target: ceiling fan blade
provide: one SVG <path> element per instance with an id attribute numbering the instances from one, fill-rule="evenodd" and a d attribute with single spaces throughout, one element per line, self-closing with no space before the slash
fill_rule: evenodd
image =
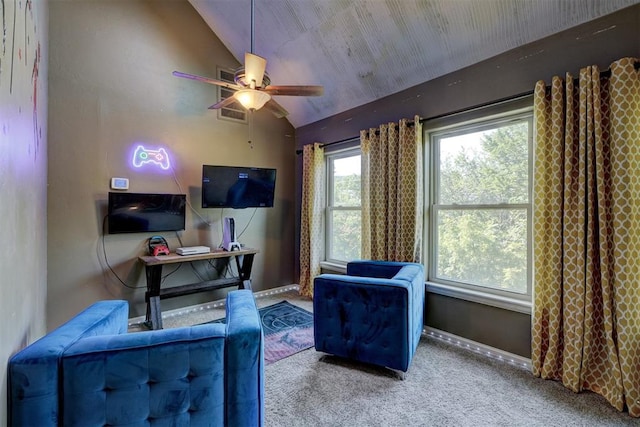
<path id="1" fill-rule="evenodd" d="M 269 85 L 265 89 L 261 90 L 270 94 L 270 95 L 293 96 L 319 96 L 323 95 L 324 91 L 323 86 L 308 85 L 294 86 L 279 86 Z"/>
<path id="2" fill-rule="evenodd" d="M 282 118 L 288 115 L 289 114 L 287 110 L 282 107 L 282 106 L 272 99 L 265 104 L 263 108 L 271 112 L 278 118 Z"/>
<path id="3" fill-rule="evenodd" d="M 242 88 L 241 86 L 231 83 L 211 78 L 185 73 L 177 71 L 173 71 L 173 75 L 177 77 L 185 78 L 199 81 L 223 87 L 234 90 L 237 90 Z"/>
<path id="4" fill-rule="evenodd" d="M 222 100 L 215 104 L 211 105 L 208 109 L 216 109 L 225 108 L 238 101 L 233 97 L 232 96 Z"/>
<path id="5" fill-rule="evenodd" d="M 245 62 L 244 66 L 245 70 L 245 80 L 250 88 L 251 86 L 251 82 L 255 80 L 255 87 L 261 87 L 266 67 L 267 60 L 266 59 L 252 53 L 246 52 L 245 55 Z"/>

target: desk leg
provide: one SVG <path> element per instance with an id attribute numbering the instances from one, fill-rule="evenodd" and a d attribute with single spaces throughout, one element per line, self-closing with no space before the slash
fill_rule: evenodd
<path id="1" fill-rule="evenodd" d="M 251 283 L 251 274 L 252 266 L 254 258 L 254 254 L 246 254 L 248 255 L 238 256 L 235 257 L 240 279 L 241 279 L 242 283 L 239 289 L 245 289 L 252 290 Z"/>
<path id="2" fill-rule="evenodd" d="M 145 299 L 147 303 L 146 318 L 146 323 L 152 329 L 162 329 L 162 322 L 160 302 L 160 291 L 161 281 L 162 265 L 155 265 L 151 266 L 146 266 L 146 273 L 147 291 L 145 295 Z"/>

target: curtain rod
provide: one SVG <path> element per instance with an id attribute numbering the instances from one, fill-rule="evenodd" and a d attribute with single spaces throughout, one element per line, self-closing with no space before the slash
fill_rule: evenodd
<path id="1" fill-rule="evenodd" d="M 497 100 L 484 103 L 454 111 L 455 112 L 446 113 L 426 118 L 420 119 L 420 123 L 458 114 L 460 114 L 483 108 L 488 106 L 516 100 L 524 97 L 533 95 L 534 91 L 530 91 L 524 92 L 516 95 L 505 97 Z M 326 143 L 320 145 L 322 148 L 333 145 L 348 142 L 353 140 L 359 138 L 359 135 L 332 142 Z M 600 78 L 607 78 L 611 77 L 611 69 L 607 69 L 607 70 L 600 72 Z M 636 70 L 640 70 L 640 61 L 634 63 L 634 67 Z M 299 149 L 295 151 L 297 155 L 301 154 L 304 151 Z M 413 119 L 407 123 L 411 127 L 414 123 Z M 573 82 L 577 82 L 580 80 L 576 77 Z M 380 134 L 377 130 L 375 134 Z M 546 87 L 550 89 L 550 86 Z"/>
<path id="2" fill-rule="evenodd" d="M 485 107 L 489 105 L 493 105 L 513 100 L 533 94 L 533 90 L 520 94 L 503 98 L 485 103 L 480 104 L 451 112 L 438 115 L 426 118 L 421 118 L 419 123 L 424 123 L 424 122 L 467 112 Z M 324 147 L 347 142 L 352 141 L 359 138 L 359 135 L 337 141 L 321 144 L 320 147 L 324 148 Z M 410 120 L 407 125 L 414 126 L 414 120 Z M 296 150 L 296 154 L 300 154 L 304 151 L 299 149 L 300 150 Z M 380 131 L 376 131 L 376 135 L 378 135 Z"/>
<path id="3" fill-rule="evenodd" d="M 352 137 L 332 142 L 326 143 L 321 144 L 320 147 L 322 148 L 333 145 L 338 144 L 349 142 L 359 138 L 359 136 L 355 136 L 357 137 Z M 298 149 L 297 151 L 296 149 L 296 154 L 300 154 L 304 151 L 300 149 Z"/>

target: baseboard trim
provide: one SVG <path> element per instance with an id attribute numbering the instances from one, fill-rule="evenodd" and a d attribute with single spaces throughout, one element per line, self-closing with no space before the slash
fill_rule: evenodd
<path id="1" fill-rule="evenodd" d="M 190 306 L 164 311 L 162 313 L 162 319 L 184 315 L 198 311 L 224 307 L 226 302 L 225 299 L 223 299 Z M 299 290 L 299 285 L 293 284 L 265 290 L 254 292 L 255 298 L 270 296 L 294 290 Z M 145 315 L 128 319 L 128 326 L 136 325 L 145 322 Z"/>
<path id="2" fill-rule="evenodd" d="M 441 341 L 467 350 L 520 368 L 526 370 L 531 371 L 531 360 L 527 358 L 465 338 L 431 327 L 425 326 L 422 331 L 423 336 L 427 336 Z M 225 307 L 225 299 L 213 301 L 166 311 L 162 313 L 162 319 L 184 315 L 198 311 Z M 293 284 L 255 292 L 254 293 L 255 298 L 271 296 L 291 291 L 299 291 L 299 285 Z M 137 325 L 145 321 L 145 316 L 139 316 L 128 320 L 128 326 Z"/>
<path id="3" fill-rule="evenodd" d="M 496 348 L 462 337 L 431 327 L 425 326 L 423 329 L 423 335 L 436 339 L 467 350 L 520 368 L 526 370 L 531 371 L 531 359 Z"/>

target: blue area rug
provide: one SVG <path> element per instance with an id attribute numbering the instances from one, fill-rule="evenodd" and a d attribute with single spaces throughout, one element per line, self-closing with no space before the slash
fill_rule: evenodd
<path id="1" fill-rule="evenodd" d="M 283 301 L 279 303 L 259 309 L 265 340 L 264 352 L 265 364 L 268 365 L 284 358 L 311 347 L 314 345 L 313 327 L 313 314 L 301 308 L 286 301 Z M 213 323 L 226 323 L 224 318 L 210 322 Z"/>

